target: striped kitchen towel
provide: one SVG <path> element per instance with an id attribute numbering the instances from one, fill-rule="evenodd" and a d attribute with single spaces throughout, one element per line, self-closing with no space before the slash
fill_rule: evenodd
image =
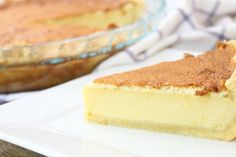
<path id="1" fill-rule="evenodd" d="M 128 64 L 133 64 L 138 62 L 147 61 L 161 51 L 167 48 L 171 48 L 180 50 L 201 51 L 213 48 L 216 42 L 220 40 L 235 39 L 236 37 L 236 0 L 181 0 L 179 1 L 167 0 L 167 8 L 164 17 L 155 32 L 152 33 L 134 45 L 119 53 L 102 63 L 96 70 L 96 72 L 116 66 Z M 29 93 L 25 93 L 4 95 L 0 95 L 0 103 L 4 103 L 23 97 L 33 94 L 30 91 Z"/>

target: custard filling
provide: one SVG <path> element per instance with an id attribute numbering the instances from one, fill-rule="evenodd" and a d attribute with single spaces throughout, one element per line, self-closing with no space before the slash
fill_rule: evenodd
<path id="1" fill-rule="evenodd" d="M 129 2 L 116 9 L 108 10 L 102 10 L 73 15 L 54 18 L 41 20 L 39 21 L 33 21 L 34 24 L 40 24 L 53 26 L 68 25 L 76 25 L 83 26 L 91 28 L 97 28 L 104 29 L 124 26 L 132 23 L 136 21 L 141 17 L 142 13 L 143 5 L 137 3 L 131 2 Z"/>

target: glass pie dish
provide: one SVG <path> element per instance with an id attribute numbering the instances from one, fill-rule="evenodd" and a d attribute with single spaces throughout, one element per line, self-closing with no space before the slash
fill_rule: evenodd
<path id="1" fill-rule="evenodd" d="M 116 28 L 110 30 L 93 33 L 86 35 L 56 41 L 52 41 L 36 44 L 5 47 L 0 48 L 0 93 L 7 93 L 42 89 L 50 87 L 67 81 L 89 73 L 100 63 L 111 56 L 128 46 L 136 42 L 148 34 L 156 29 L 161 18 L 165 7 L 165 0 L 145 0 L 145 7 L 144 12 L 141 18 L 132 24 Z"/>

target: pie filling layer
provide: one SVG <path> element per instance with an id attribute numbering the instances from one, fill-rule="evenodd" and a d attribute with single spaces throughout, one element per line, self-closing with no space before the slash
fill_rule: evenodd
<path id="1" fill-rule="evenodd" d="M 110 85 L 98 84 L 94 83 L 85 87 L 84 92 L 84 96 L 86 104 L 86 111 L 87 119 L 93 121 L 105 124 L 122 125 L 128 127 L 134 127 L 167 132 L 174 132 L 182 134 L 187 134 L 211 138 L 229 140 L 235 137 L 236 134 L 234 126 L 236 121 L 236 103 L 233 97 L 229 92 L 225 91 L 218 93 L 213 93 L 203 96 L 197 96 L 194 94 L 195 88 L 184 89 L 172 87 L 167 87 L 159 89 L 134 87 L 118 87 Z"/>
<path id="2" fill-rule="evenodd" d="M 141 9 L 143 6 L 130 2 L 126 4 L 125 4 L 119 8 L 117 8 L 110 10 L 101 10 L 83 13 L 81 14 L 74 15 L 62 17 L 43 20 L 33 22 L 35 23 L 33 24 L 40 24 L 52 26 L 74 25 L 84 26 L 89 28 L 98 29 L 111 29 L 115 27 L 119 27 L 130 24 L 138 20 L 142 14 Z"/>

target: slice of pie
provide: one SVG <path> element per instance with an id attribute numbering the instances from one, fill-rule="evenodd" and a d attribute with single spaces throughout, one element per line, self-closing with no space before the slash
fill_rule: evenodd
<path id="1" fill-rule="evenodd" d="M 171 62 L 165 62 L 151 66 L 136 70 L 112 75 L 96 79 L 92 84 L 88 85 L 84 88 L 84 95 L 86 111 L 86 119 L 89 121 L 107 125 L 116 125 L 125 127 L 146 129 L 156 131 L 194 136 L 224 140 L 231 140 L 235 138 L 236 134 L 236 73 L 235 69 L 236 65 L 236 41 L 230 41 L 218 44 L 216 48 L 196 57 L 187 53 L 183 59 Z"/>

